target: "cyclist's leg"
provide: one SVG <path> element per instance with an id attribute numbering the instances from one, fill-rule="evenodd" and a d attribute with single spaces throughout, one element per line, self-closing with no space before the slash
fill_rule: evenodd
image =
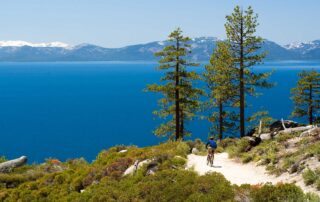
<path id="1" fill-rule="evenodd" d="M 212 167 L 213 163 L 213 151 L 212 153 L 213 149 L 213 148 L 210 147 L 209 151 L 210 159 L 210 164 Z"/>
<path id="2" fill-rule="evenodd" d="M 214 159 L 215 151 L 216 150 L 212 149 L 212 159 Z"/>
<path id="3" fill-rule="evenodd" d="M 210 161 L 210 148 L 208 148 L 207 151 L 207 165 L 209 165 Z"/>

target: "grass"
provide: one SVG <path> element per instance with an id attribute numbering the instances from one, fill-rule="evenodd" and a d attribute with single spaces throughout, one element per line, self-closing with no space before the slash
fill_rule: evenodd
<path id="1" fill-rule="evenodd" d="M 307 185 L 311 185 L 315 183 L 318 179 L 319 177 L 315 172 L 308 168 L 305 172 L 304 170 L 303 176 L 302 174 L 304 181 L 304 183 Z"/>

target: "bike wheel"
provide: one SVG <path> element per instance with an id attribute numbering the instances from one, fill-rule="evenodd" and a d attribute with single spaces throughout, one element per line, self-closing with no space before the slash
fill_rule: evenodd
<path id="1" fill-rule="evenodd" d="M 213 156 L 211 156 L 210 160 L 210 164 L 212 168 L 213 166 L 213 159 L 214 161 Z"/>

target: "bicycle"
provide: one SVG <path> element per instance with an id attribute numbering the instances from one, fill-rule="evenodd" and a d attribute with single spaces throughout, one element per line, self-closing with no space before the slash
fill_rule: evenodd
<path id="1" fill-rule="evenodd" d="M 213 167 L 214 155 L 214 150 L 211 148 L 209 148 L 207 158 L 207 165 L 211 165 L 209 166 Z"/>

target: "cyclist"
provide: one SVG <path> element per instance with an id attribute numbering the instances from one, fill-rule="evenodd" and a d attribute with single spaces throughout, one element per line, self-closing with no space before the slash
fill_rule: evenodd
<path id="1" fill-rule="evenodd" d="M 206 149 L 208 149 L 207 164 L 211 164 L 212 167 L 213 165 L 214 155 L 214 151 L 217 147 L 217 143 L 215 141 L 213 136 L 211 136 L 208 141 L 206 145 Z"/>

